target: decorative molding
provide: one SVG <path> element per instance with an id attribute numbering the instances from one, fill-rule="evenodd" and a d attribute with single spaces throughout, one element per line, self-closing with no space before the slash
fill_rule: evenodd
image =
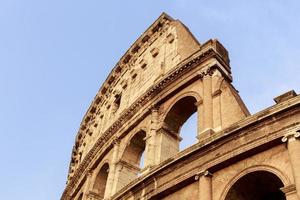
<path id="1" fill-rule="evenodd" d="M 282 139 L 282 142 L 285 143 L 289 141 L 294 141 L 292 140 L 300 139 L 300 130 L 299 132 L 300 126 L 298 127 L 294 127 L 286 133 Z"/>
<path id="2" fill-rule="evenodd" d="M 195 180 L 198 180 L 202 177 L 212 177 L 212 173 L 211 173 L 207 170 L 203 170 L 205 171 L 202 171 L 199 173 L 195 175 Z"/>

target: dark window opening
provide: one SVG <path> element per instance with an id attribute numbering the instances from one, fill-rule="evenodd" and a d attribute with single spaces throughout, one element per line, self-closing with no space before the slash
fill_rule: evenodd
<path id="1" fill-rule="evenodd" d="M 197 132 L 197 108 L 195 104 L 197 102 L 196 98 L 195 98 L 191 96 L 188 96 L 181 99 L 173 105 L 173 106 L 167 115 L 164 121 L 164 127 L 167 131 L 177 135 L 178 139 L 179 140 L 174 140 L 174 145 L 172 146 L 177 146 L 177 151 L 182 150 L 190 146 L 196 142 Z M 175 152 L 170 153 L 173 154 L 177 152 Z M 179 141 L 181 140 L 182 142 Z"/>
<path id="2" fill-rule="evenodd" d="M 113 109 L 113 113 L 114 113 L 119 109 L 121 102 L 121 94 L 117 94 L 116 96 L 115 94 L 115 99 Z"/>

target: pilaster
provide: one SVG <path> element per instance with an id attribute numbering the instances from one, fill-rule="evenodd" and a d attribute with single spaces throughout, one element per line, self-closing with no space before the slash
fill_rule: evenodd
<path id="1" fill-rule="evenodd" d="M 212 200 L 212 174 L 208 171 L 206 170 L 198 174 L 195 178 L 197 180 L 199 180 L 198 200 Z"/>
<path id="2" fill-rule="evenodd" d="M 195 105 L 197 108 L 197 138 L 200 142 L 201 137 L 202 136 L 200 136 L 203 130 L 204 130 L 203 127 L 203 114 L 204 116 L 203 107 L 203 101 L 202 99 L 200 100 L 199 101 L 195 103 Z"/>
<path id="3" fill-rule="evenodd" d="M 146 150 L 145 157 L 145 168 L 150 167 L 156 164 L 156 137 L 157 129 L 159 121 L 159 117 L 158 110 L 156 107 L 152 107 L 151 110 L 151 120 L 150 122 L 148 134 L 146 138 L 146 147 L 145 152 Z"/>
<path id="4" fill-rule="evenodd" d="M 203 130 L 200 134 L 198 138 L 198 139 L 202 138 L 206 138 L 211 136 L 214 133 L 213 128 L 213 106 L 212 87 L 212 73 L 211 69 L 206 69 L 208 70 L 204 73 L 203 74 L 203 117 Z"/>
<path id="5" fill-rule="evenodd" d="M 156 133 L 156 141 L 157 145 L 156 152 L 156 163 L 158 164 L 176 154 L 179 150 L 179 143 L 182 139 L 179 135 L 179 133 L 177 133 L 169 129 L 168 126 L 164 125 L 161 125 L 163 126 L 159 128 Z"/>
<path id="6" fill-rule="evenodd" d="M 286 142 L 290 159 L 292 169 L 293 173 L 294 180 L 296 188 L 298 199 L 300 199 L 300 139 L 300 127 L 296 127 L 298 128 L 291 130 L 287 133 L 285 135 L 282 139 L 282 142 Z"/>
<path id="7" fill-rule="evenodd" d="M 116 165 L 115 183 L 114 188 L 115 193 L 128 184 L 137 177 L 140 172 L 140 168 L 129 163 L 125 161 L 120 160 Z"/>
<path id="8" fill-rule="evenodd" d="M 117 138 L 116 137 L 113 143 L 114 144 L 113 151 L 112 160 L 110 168 L 110 176 L 108 178 L 108 182 L 107 186 L 108 186 L 110 193 L 109 191 L 109 196 L 114 196 L 112 195 L 116 193 L 117 180 L 118 182 L 117 177 L 118 173 L 117 172 L 117 166 L 116 168 L 119 152 L 120 140 Z"/>
<path id="9" fill-rule="evenodd" d="M 86 184 L 85 185 L 83 193 L 84 194 L 83 196 L 83 200 L 95 200 L 91 198 L 90 197 L 90 193 L 92 190 L 92 176 L 93 172 L 91 169 L 87 174 Z"/>

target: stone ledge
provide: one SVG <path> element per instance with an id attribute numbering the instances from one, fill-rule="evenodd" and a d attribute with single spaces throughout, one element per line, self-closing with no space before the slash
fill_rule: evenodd
<path id="1" fill-rule="evenodd" d="M 274 101 L 278 104 L 285 101 L 297 96 L 297 94 L 294 90 L 290 90 L 292 91 L 289 91 L 281 95 L 274 98 Z"/>

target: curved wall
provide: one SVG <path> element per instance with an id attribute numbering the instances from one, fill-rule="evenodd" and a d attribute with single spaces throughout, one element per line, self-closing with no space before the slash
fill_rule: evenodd
<path id="1" fill-rule="evenodd" d="M 232 178 L 244 167 L 267 166 L 282 172 L 286 178 L 283 182 L 285 187 L 293 187 L 294 182 L 288 152 L 284 145 L 280 140 L 287 130 L 298 131 L 299 122 L 299 95 L 282 103 L 251 116 L 233 85 L 227 50 L 216 40 L 209 40 L 201 46 L 182 23 L 163 13 L 130 48 L 117 64 L 102 86 L 84 117 L 73 148 L 66 188 L 61 199 L 196 199 L 215 200 L 224 199 Z M 197 137 L 198 143 L 180 152 L 179 145 L 181 140 L 180 129 L 187 119 L 197 111 Z"/>

